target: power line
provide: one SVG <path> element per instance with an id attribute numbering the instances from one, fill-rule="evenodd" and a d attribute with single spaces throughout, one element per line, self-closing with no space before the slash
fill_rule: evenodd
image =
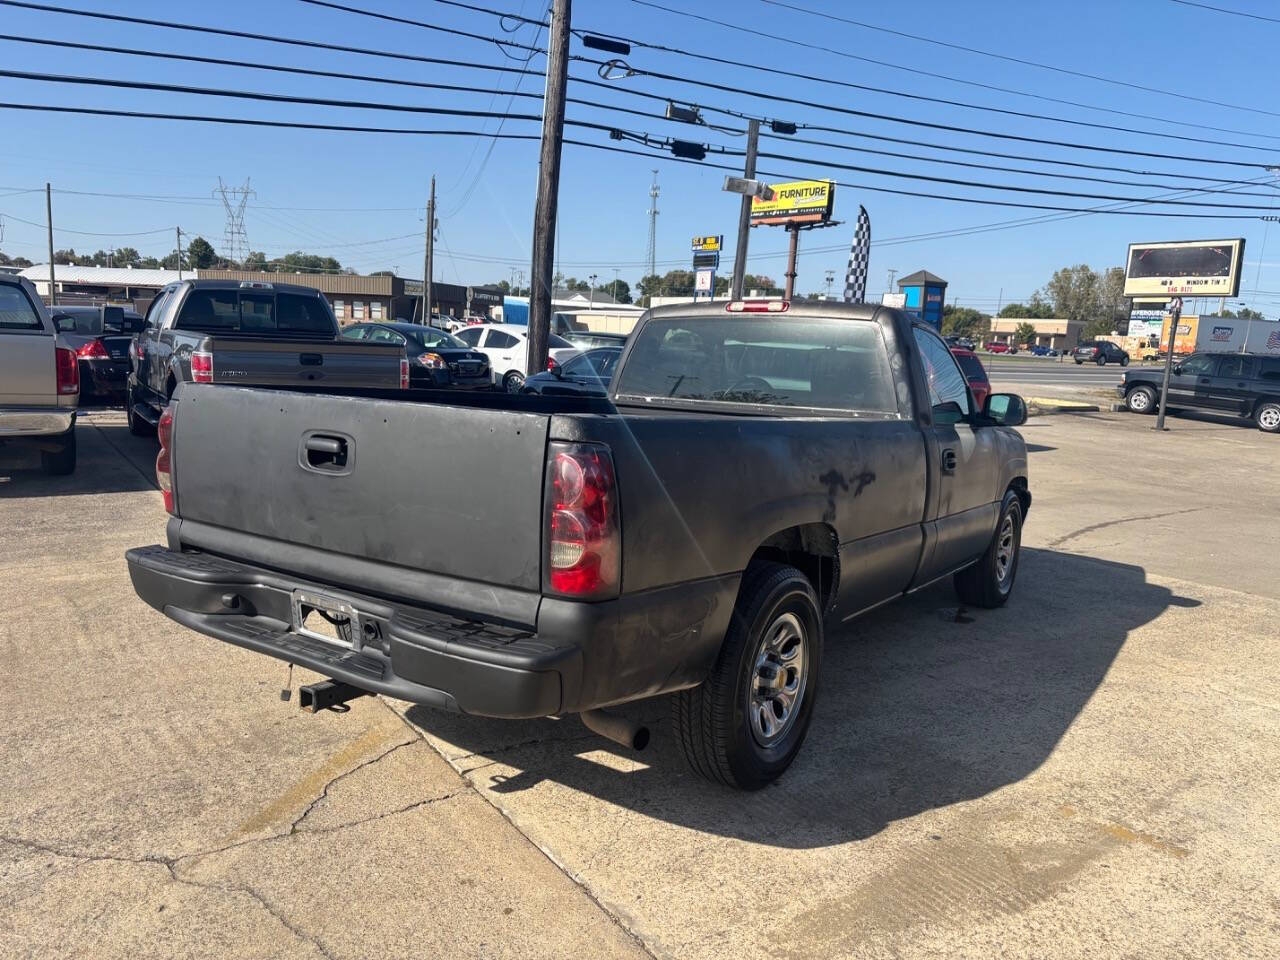
<path id="1" fill-rule="evenodd" d="M 1247 18 L 1265 22 L 1280 23 L 1280 18 L 1277 18 L 1215 6 L 1191 0 L 1169 0 L 1184 6 L 1198 8 L 1232 16 Z"/>
<path id="2" fill-rule="evenodd" d="M 143 112 L 96 108 L 3 103 L 0 108 L 33 111 L 48 111 L 72 114 L 170 120 L 192 122 L 307 129 L 347 132 L 415 135 L 472 136 L 495 136 L 481 132 L 462 130 L 429 130 L 410 128 L 386 128 L 331 124 L 318 124 L 237 118 Z M 840 181 L 833 181 L 846 187 L 890 194 L 990 206 L 999 206 L 1067 212 L 1086 212 L 1077 208 L 911 191 Z M 736 167 L 675 157 L 565 138 L 566 144 L 600 150 L 699 165 L 704 168 L 737 171 Z M 1156 211 L 1143 211 L 1134 215 L 1195 219 L 1258 219 L 1254 216 Z M 537 140 L 536 134 L 497 134 L 504 139 Z M 762 171 L 762 175 L 784 177 L 790 174 Z M 599 129 L 610 129 L 592 124 Z M 782 158 L 796 162 L 794 158 Z"/>
<path id="3" fill-rule="evenodd" d="M 448 34 L 495 44 L 501 49 L 507 47 L 529 51 L 535 54 L 545 54 L 545 49 L 512 41 L 508 41 L 472 32 L 383 13 L 350 6 L 328 0 L 298 0 L 300 2 L 314 6 L 351 13 L 394 23 L 424 27 Z"/>
<path id="4" fill-rule="evenodd" d="M 1210 139 L 1064 118 L 975 104 L 838 80 L 826 77 L 725 58 L 710 54 L 645 42 L 627 37 L 626 41 L 637 46 L 729 66 L 896 97 L 1037 120 L 1191 142 L 1258 150 L 1258 145 L 1224 142 L 1219 139 Z M 922 71 L 833 49 L 791 40 L 701 15 L 663 6 L 648 0 L 631 0 L 637 3 L 763 37 L 777 43 L 778 39 L 845 57 L 961 83 L 985 87 L 989 85 Z M 368 17 L 452 34 L 460 32 L 432 22 L 393 15 L 325 0 L 300 0 L 311 5 L 341 10 Z M 464 35 L 476 39 L 487 39 L 523 49 L 543 52 L 536 48 L 462 31 Z M 468 4 L 470 9 L 496 16 L 517 19 L 516 14 Z M 1280 139 L 1275 136 L 1263 134 L 1246 134 L 1265 139 Z M 1060 101 L 1054 101 L 1089 108 L 1089 105 Z M 1246 133 L 1242 131 L 1225 131 L 1221 128 L 1208 128 L 1222 132 Z M 991 87 L 1006 92 L 1019 92 Z M 603 61 L 590 61 L 602 65 Z M 587 31 L 577 30 L 579 35 Z"/>
<path id="5" fill-rule="evenodd" d="M 152 235 L 162 233 L 168 233 L 174 228 L 166 227 L 147 231 L 125 232 L 101 232 L 77 230 L 56 226 L 55 230 L 60 233 L 68 233 L 80 235 L 99 237 L 131 237 Z M 27 220 L 10 214 L 5 214 L 6 218 L 18 222 L 43 229 L 47 229 L 46 223 Z"/>
<path id="6" fill-rule="evenodd" d="M 826 19 L 892 35 L 1026 66 L 1034 67 L 1062 74 L 1205 104 L 1280 117 L 1280 113 L 1185 94 L 1007 55 L 880 26 L 816 10 L 783 0 L 759 0 L 763 3 Z M 1198 3 L 1186 3 L 1190 6 L 1205 6 Z M 632 0 L 649 5 L 645 0 Z M 1249 14 L 1237 14 L 1243 16 L 1254 16 Z M 1272 19 L 1262 17 L 1256 19 Z M 1096 107 L 1092 109 L 1107 109 Z M 1235 11 L 1221 11 L 1231 13 Z"/>

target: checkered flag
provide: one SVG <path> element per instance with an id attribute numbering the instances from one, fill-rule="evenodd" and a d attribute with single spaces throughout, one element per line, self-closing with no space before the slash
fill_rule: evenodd
<path id="1" fill-rule="evenodd" d="M 846 276 L 844 295 L 844 301 L 848 303 L 861 303 L 865 300 L 869 263 L 871 232 L 869 216 L 864 207 L 860 206 L 858 218 Z"/>

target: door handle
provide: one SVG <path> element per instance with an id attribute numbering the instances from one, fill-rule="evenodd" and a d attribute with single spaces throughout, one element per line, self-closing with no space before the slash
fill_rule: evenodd
<path id="1" fill-rule="evenodd" d="M 957 467 L 958 461 L 957 455 L 955 450 L 951 448 L 943 448 L 941 458 L 942 472 L 947 474 L 954 473 Z"/>
<path id="2" fill-rule="evenodd" d="M 299 357 L 301 366 L 321 366 L 323 363 L 323 355 L 318 353 L 302 353 Z"/>
<path id="3" fill-rule="evenodd" d="M 1200 384 L 1206 384 L 1206 385 L 1210 383 L 1210 377 L 1202 377 L 1198 380 Z"/>
<path id="4" fill-rule="evenodd" d="M 303 465 L 313 470 L 328 472 L 347 472 L 351 466 L 350 449 L 347 439 L 339 436 L 319 434 L 311 434 L 304 437 L 301 452 Z"/>

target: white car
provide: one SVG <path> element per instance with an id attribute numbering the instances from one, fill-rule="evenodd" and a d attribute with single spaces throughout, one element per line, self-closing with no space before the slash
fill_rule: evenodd
<path id="1" fill-rule="evenodd" d="M 463 328 L 454 335 L 468 345 L 484 353 L 488 358 L 494 381 L 509 392 L 518 392 L 523 384 L 526 376 L 528 327 L 524 325 L 512 324 L 480 324 Z M 558 335 L 550 334 L 548 346 L 549 359 L 561 366 L 581 354 L 580 350 Z"/>

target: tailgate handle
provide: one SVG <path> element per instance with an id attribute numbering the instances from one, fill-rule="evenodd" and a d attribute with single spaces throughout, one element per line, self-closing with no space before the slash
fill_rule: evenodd
<path id="1" fill-rule="evenodd" d="M 348 464 L 348 441 L 342 437 L 319 434 L 313 434 L 304 438 L 304 450 L 306 465 L 313 469 L 322 470 L 344 470 Z"/>
<path id="2" fill-rule="evenodd" d="M 319 353 L 302 353 L 299 358 L 301 366 L 323 366 L 323 355 Z"/>

